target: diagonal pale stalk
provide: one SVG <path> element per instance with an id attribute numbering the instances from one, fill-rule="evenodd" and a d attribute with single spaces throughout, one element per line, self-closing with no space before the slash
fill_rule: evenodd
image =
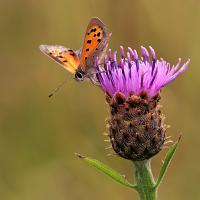
<path id="1" fill-rule="evenodd" d="M 94 167 L 105 174 L 110 177 L 117 182 L 121 184 L 130 188 L 135 188 L 135 185 L 134 185 L 129 182 L 128 181 L 124 175 L 122 175 L 118 172 L 101 162 L 95 159 L 89 158 L 81 155 L 77 153 L 74 154 L 79 157 L 81 159 L 82 159 L 90 165 Z"/>

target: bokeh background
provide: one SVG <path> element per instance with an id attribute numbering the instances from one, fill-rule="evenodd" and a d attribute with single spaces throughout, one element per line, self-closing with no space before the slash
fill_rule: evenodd
<path id="1" fill-rule="evenodd" d="M 189 69 L 168 87 L 164 89 L 162 96 L 163 112 L 167 117 L 166 122 L 172 126 L 167 132 L 176 140 L 181 132 L 183 137 L 175 158 L 159 191 L 160 199 L 166 200 L 173 199 L 177 200 L 200 199 L 199 181 L 200 175 L 200 163 L 199 159 L 200 143 L 199 125 L 200 73 L 200 0 L 194 0 L 127 0 L 123 1 L 115 0 L 73 0 L 42 1 L 34 0 L 0 0 L 0 44 L 1 48 L 0 59 L 0 155 L 0 200 L 79 200 L 102 199 L 106 200 L 137 199 L 136 193 L 114 182 L 74 156 L 75 151 L 99 159 L 124 174 L 132 181 L 133 167 L 130 162 L 114 156 L 106 156 L 109 152 L 105 150 L 106 144 L 102 133 L 106 131 L 105 122 L 107 115 L 107 106 L 105 102 L 103 93 L 97 88 L 88 83 L 76 83 L 70 74 L 44 55 L 38 49 L 38 44 L 61 44 L 76 50 L 82 45 L 85 29 L 91 17 L 97 16 L 103 20 L 113 34 L 110 45 L 111 49 L 119 49 L 119 45 L 130 46 L 139 50 L 141 45 L 147 46 L 151 45 L 156 50 L 158 57 L 162 57 L 173 63 L 177 62 L 178 57 L 182 57 L 184 62 L 188 57 L 192 59 Z M 153 159 L 153 170 L 157 175 L 166 151 L 165 149 Z M 46 96 L 67 77 L 69 82 L 51 100 Z"/>

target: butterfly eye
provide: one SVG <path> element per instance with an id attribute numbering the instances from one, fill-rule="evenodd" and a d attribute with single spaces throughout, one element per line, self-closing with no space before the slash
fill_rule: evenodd
<path id="1" fill-rule="evenodd" d="M 83 81 L 84 80 L 84 76 L 82 72 L 78 71 L 75 73 L 75 79 L 79 81 Z"/>

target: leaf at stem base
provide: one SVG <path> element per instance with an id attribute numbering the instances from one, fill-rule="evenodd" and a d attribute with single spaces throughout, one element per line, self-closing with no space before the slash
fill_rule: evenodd
<path id="1" fill-rule="evenodd" d="M 108 166 L 99 161 L 95 159 L 89 158 L 81 155 L 77 153 L 74 154 L 88 163 L 88 164 L 94 167 L 105 174 L 112 178 L 114 180 L 121 184 L 130 188 L 135 188 L 135 186 L 129 182 L 128 181 L 125 177 L 125 176 L 122 175 Z"/>

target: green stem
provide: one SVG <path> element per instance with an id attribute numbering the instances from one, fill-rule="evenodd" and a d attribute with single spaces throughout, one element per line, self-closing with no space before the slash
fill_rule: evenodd
<path id="1" fill-rule="evenodd" d="M 135 175 L 136 185 L 136 189 L 140 197 L 140 200 L 156 200 L 157 198 L 157 191 L 155 187 L 155 183 L 151 169 L 150 160 L 146 160 L 142 161 L 138 161 L 134 162 L 135 168 Z"/>

